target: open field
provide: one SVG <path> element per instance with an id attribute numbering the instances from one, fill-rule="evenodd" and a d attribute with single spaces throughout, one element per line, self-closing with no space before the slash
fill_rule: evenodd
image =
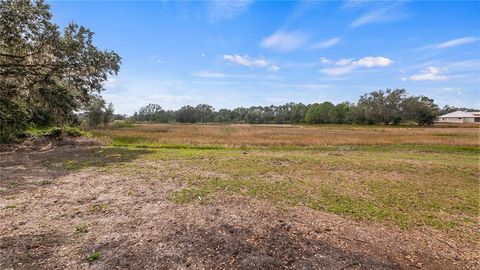
<path id="1" fill-rule="evenodd" d="M 374 126 L 325 125 L 320 128 L 313 126 L 269 125 L 242 125 L 238 124 L 226 125 L 192 125 L 170 124 L 144 124 L 130 125 L 126 124 L 124 128 L 101 129 L 92 131 L 95 136 L 106 137 L 115 145 L 121 146 L 130 145 L 166 146 L 171 145 L 175 146 L 182 145 L 211 145 L 231 147 L 248 146 L 290 146 L 313 147 L 345 145 L 381 145 L 404 144 L 439 145 L 480 146 L 480 140 L 479 127 L 440 127 L 434 128 Z"/>
<path id="2" fill-rule="evenodd" d="M 111 144 L 104 147 L 66 146 L 24 151 L 0 153 L 0 268 L 57 268 L 79 269 L 130 268 L 197 269 L 202 268 L 301 269 L 475 269 L 480 267 L 479 240 L 480 128 L 420 128 L 365 126 L 188 125 L 145 125 L 93 130 L 92 134 Z"/>

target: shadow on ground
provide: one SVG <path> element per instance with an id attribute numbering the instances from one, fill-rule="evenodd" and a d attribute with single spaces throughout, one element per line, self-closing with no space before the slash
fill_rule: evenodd
<path id="1" fill-rule="evenodd" d="M 0 196 L 11 195 L 27 189 L 32 189 L 47 185 L 51 185 L 56 178 L 87 168 L 97 168 L 106 167 L 113 164 L 128 163 L 151 151 L 144 149 L 113 148 L 91 147 L 78 147 L 64 146 L 44 150 L 13 152 L 0 152 Z"/>
<path id="2" fill-rule="evenodd" d="M 74 252 L 67 261 L 58 253 L 67 246 L 75 242 L 74 236 L 47 234 L 20 235 L 13 237 L 0 238 L 0 266 L 5 268 L 24 269 L 47 269 L 67 267 L 66 263 L 73 263 L 77 268 L 81 264 L 86 265 L 86 255 L 94 250 L 99 252 L 100 256 L 98 260 L 89 265 L 97 269 L 398 269 L 402 267 L 386 257 L 380 258 L 367 254 L 354 253 L 333 244 L 317 239 L 310 239 L 303 235 L 297 235 L 285 229 L 285 224 L 274 224 L 260 235 L 254 233 L 248 228 L 236 228 L 228 224 L 219 224 L 214 231 L 192 226 L 180 226 L 167 232 L 160 232 L 156 235 L 150 235 L 150 238 L 139 241 L 131 237 L 132 234 L 125 235 L 107 243 L 84 246 Z M 80 258 L 73 254 L 81 254 Z"/>
<path id="3" fill-rule="evenodd" d="M 44 233 L 40 234 L 24 234 L 8 237 L 0 238 L 0 269 L 35 269 L 44 268 L 48 262 L 55 259 L 55 249 L 63 245 L 65 240 L 64 236 L 53 233 Z"/>

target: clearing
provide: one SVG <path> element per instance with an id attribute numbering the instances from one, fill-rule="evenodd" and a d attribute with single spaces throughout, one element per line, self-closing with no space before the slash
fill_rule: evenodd
<path id="1" fill-rule="evenodd" d="M 480 128 L 442 127 L 420 128 L 369 126 L 207 125 L 138 124 L 91 131 L 93 135 L 107 142 L 109 146 L 49 146 L 0 152 L 0 269 L 113 269 L 200 269 L 204 268 L 279 269 L 476 269 L 480 268 L 479 239 Z"/>

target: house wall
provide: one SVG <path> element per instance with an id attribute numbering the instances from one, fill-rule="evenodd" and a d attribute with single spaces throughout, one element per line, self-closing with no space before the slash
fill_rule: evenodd
<path id="1" fill-rule="evenodd" d="M 469 119 L 467 118 L 450 117 L 446 117 L 442 118 L 443 117 L 438 117 L 437 120 L 437 122 L 444 123 L 463 123 L 465 122 L 464 119 Z M 472 119 L 471 117 L 472 121 L 470 122 L 473 122 L 473 117 Z"/>

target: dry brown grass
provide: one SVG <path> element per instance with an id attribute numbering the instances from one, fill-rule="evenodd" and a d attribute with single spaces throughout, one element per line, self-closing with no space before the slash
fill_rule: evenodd
<path id="1" fill-rule="evenodd" d="M 124 269 L 128 268 L 157 269 L 333 269 L 351 268 L 374 269 L 478 269 L 480 264 L 477 245 L 479 240 L 478 211 L 480 170 L 479 128 L 418 128 L 370 126 L 204 125 L 140 125 L 92 130 L 94 136 L 102 136 L 114 144 L 129 147 L 81 147 L 65 146 L 0 153 L 0 237 L 0 269 Z"/>
<path id="2" fill-rule="evenodd" d="M 446 145 L 480 146 L 480 127 L 408 127 L 329 125 L 317 126 L 269 125 L 251 125 L 243 124 L 221 125 L 203 125 L 193 124 L 189 125 L 173 124 L 137 124 L 130 127 L 120 128 L 97 129 L 92 131 L 95 136 L 104 137 L 116 144 L 175 144 L 198 145 L 247 146 L 317 146 L 340 145 L 377 145 L 400 144 Z"/>

